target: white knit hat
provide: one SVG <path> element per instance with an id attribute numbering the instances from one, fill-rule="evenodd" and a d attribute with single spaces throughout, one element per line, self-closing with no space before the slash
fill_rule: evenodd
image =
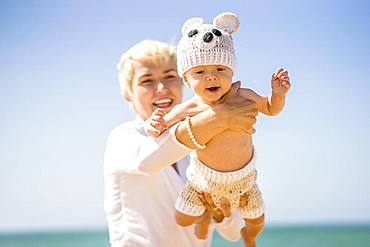
<path id="1" fill-rule="evenodd" d="M 240 24 L 237 16 L 232 13 L 226 12 L 215 17 L 212 24 L 203 24 L 203 18 L 191 18 L 184 23 L 182 29 L 182 37 L 177 47 L 177 66 L 179 75 L 183 76 L 186 71 L 193 67 L 201 65 L 223 65 L 230 68 L 235 73 L 237 65 L 231 34 L 237 31 Z"/>

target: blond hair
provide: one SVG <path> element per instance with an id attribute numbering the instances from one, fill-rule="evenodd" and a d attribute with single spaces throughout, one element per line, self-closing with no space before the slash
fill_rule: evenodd
<path id="1" fill-rule="evenodd" d="M 135 63 L 139 62 L 152 65 L 158 65 L 167 63 L 173 61 L 176 66 L 176 52 L 175 47 L 167 43 L 162 42 L 153 40 L 143 40 L 132 47 L 124 53 L 122 54 L 119 62 L 117 65 L 117 69 L 118 69 L 121 94 L 132 93 L 132 86 L 134 74 L 134 69 Z"/>

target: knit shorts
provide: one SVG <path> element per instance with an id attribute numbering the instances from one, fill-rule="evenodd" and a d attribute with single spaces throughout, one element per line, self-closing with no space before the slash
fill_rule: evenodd
<path id="1" fill-rule="evenodd" d="M 190 164 L 187 169 L 186 173 L 188 180 L 176 202 L 175 206 L 177 210 L 187 215 L 196 216 L 202 215 L 205 211 L 205 207 L 199 198 L 198 192 L 206 192 L 210 193 L 214 202 L 217 207 L 221 208 L 221 198 L 226 198 L 230 202 L 231 208 L 237 208 L 241 216 L 244 218 L 252 219 L 261 216 L 264 212 L 264 204 L 261 192 L 256 184 L 257 172 L 255 168 L 256 155 L 254 154 L 252 160 L 243 168 L 237 171 L 231 172 L 218 172 L 206 166 L 199 161 L 195 155 L 191 156 Z M 241 208 L 239 206 L 240 195 L 246 194 L 247 198 L 247 205 Z"/>

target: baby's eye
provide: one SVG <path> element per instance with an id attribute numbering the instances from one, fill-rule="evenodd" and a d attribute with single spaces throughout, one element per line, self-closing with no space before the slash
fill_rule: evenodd
<path id="1" fill-rule="evenodd" d="M 221 67 L 217 68 L 217 71 L 224 71 L 226 69 L 224 68 Z"/>
<path id="2" fill-rule="evenodd" d="M 203 74 L 204 72 L 204 70 L 200 70 L 195 72 L 197 73 L 195 74 Z"/>

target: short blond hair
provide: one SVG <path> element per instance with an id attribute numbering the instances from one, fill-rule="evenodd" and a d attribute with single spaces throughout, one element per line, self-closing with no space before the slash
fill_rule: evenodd
<path id="1" fill-rule="evenodd" d="M 148 64 L 155 64 L 153 65 L 164 64 L 170 62 L 174 62 L 176 67 L 176 51 L 175 47 L 167 43 L 162 42 L 154 40 L 143 40 L 132 47 L 124 53 L 122 54 L 119 62 L 117 65 L 117 69 L 118 69 L 121 94 L 129 93 L 130 95 L 132 92 L 132 86 L 134 74 L 134 67 L 136 62 L 140 62 Z"/>

